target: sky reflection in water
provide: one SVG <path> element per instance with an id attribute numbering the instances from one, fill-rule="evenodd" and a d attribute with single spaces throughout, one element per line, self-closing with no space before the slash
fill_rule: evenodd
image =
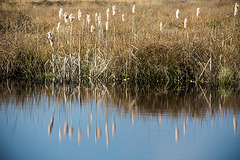
<path id="1" fill-rule="evenodd" d="M 163 89 L 155 89 L 151 90 L 135 88 L 127 89 L 123 86 L 107 87 L 103 85 L 93 86 L 88 88 L 76 86 L 32 85 L 30 86 L 15 84 L 8 85 L 2 84 L 0 88 L 0 150 L 1 159 L 105 159 L 206 159 L 238 159 L 240 156 L 240 140 L 238 127 L 239 117 L 239 109 L 240 103 L 238 94 L 232 94 L 228 97 L 221 91 L 210 92 L 199 87 L 188 93 L 168 93 Z"/>

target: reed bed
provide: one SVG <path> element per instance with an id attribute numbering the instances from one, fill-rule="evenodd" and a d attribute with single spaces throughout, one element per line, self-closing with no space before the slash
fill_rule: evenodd
<path id="1" fill-rule="evenodd" d="M 20 77 L 36 79 L 52 78 L 60 82 L 83 82 L 96 80 L 108 83 L 112 83 L 116 81 L 129 81 L 143 84 L 150 83 L 176 84 L 183 85 L 191 82 L 212 83 L 238 83 L 240 78 L 240 45 L 238 4 L 231 1 L 217 2 L 207 1 L 203 3 L 198 2 L 190 3 L 164 3 L 153 5 L 148 5 L 121 3 L 97 3 L 89 5 L 85 3 L 75 3 L 79 5 L 35 5 L 27 3 L 25 5 L 1 3 L 1 37 L 0 74 L 4 77 Z"/>

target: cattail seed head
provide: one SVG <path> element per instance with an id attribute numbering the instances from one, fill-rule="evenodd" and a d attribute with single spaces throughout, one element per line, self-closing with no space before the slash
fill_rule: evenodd
<path id="1" fill-rule="evenodd" d="M 161 33 L 163 29 L 162 26 L 162 22 L 160 22 L 160 29 Z"/>
<path id="2" fill-rule="evenodd" d="M 59 19 L 61 20 L 63 17 L 63 10 L 64 9 L 60 8 L 59 13 Z"/>
<path id="3" fill-rule="evenodd" d="M 110 13 L 110 9 L 108 7 L 106 11 L 107 15 L 107 21 L 109 21 Z"/>
<path id="4" fill-rule="evenodd" d="M 78 20 L 80 21 L 82 18 L 82 13 L 80 9 L 78 11 Z"/>
<path id="5" fill-rule="evenodd" d="M 109 23 L 110 22 L 106 21 L 106 31 L 110 30 L 109 29 Z"/>
<path id="6" fill-rule="evenodd" d="M 52 48 L 54 47 L 53 36 L 51 32 L 48 32 L 48 37 L 50 44 Z"/>
<path id="7" fill-rule="evenodd" d="M 197 8 L 197 19 L 200 15 L 200 8 Z"/>
<path id="8" fill-rule="evenodd" d="M 135 3 L 132 8 L 132 13 L 135 14 L 135 8 L 136 10 Z"/>
<path id="9" fill-rule="evenodd" d="M 91 15 L 87 14 L 87 22 L 89 25 L 91 21 L 90 16 Z"/>
<path id="10" fill-rule="evenodd" d="M 76 18 L 72 15 L 74 14 L 70 14 L 69 19 L 71 24 L 74 20 Z"/>
<path id="11" fill-rule="evenodd" d="M 98 23 L 98 13 L 95 13 L 95 23 Z"/>
<path id="12" fill-rule="evenodd" d="M 238 11 L 239 7 L 238 3 L 235 3 L 234 16 L 236 16 Z"/>
<path id="13" fill-rule="evenodd" d="M 122 14 L 122 19 L 123 23 L 125 20 L 125 16 L 126 15 Z"/>
<path id="14" fill-rule="evenodd" d="M 68 17 L 69 17 L 67 12 L 65 12 L 64 15 L 64 20 L 67 25 L 68 25 Z"/>
<path id="15" fill-rule="evenodd" d="M 116 5 L 112 6 L 112 11 L 114 17 L 116 14 L 116 6 L 114 6 Z"/>
<path id="16" fill-rule="evenodd" d="M 176 11 L 176 18 L 179 19 L 180 14 L 180 10 L 178 8 Z"/>
<path id="17" fill-rule="evenodd" d="M 99 13 L 98 18 L 98 25 L 101 26 L 102 24 L 102 20 L 101 13 Z"/>
<path id="18" fill-rule="evenodd" d="M 92 34 L 95 28 L 92 24 L 91 26 L 91 32 Z"/>
<path id="19" fill-rule="evenodd" d="M 187 18 L 185 18 L 184 21 L 184 29 L 188 28 L 187 27 Z"/>
<path id="20" fill-rule="evenodd" d="M 59 21 L 57 28 L 57 32 L 60 33 L 61 25 L 61 23 Z"/>

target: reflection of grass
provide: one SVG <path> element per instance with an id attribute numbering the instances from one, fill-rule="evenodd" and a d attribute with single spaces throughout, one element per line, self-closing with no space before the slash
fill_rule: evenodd
<path id="1" fill-rule="evenodd" d="M 233 90 L 231 86 L 227 85 L 221 85 L 220 88 L 220 93 L 223 98 L 228 98 L 232 96 Z"/>
<path id="2" fill-rule="evenodd" d="M 1 38 L 0 41 L 2 54 L 0 54 L 0 75 L 5 76 L 34 78 L 51 77 L 49 73 L 53 71 L 51 67 L 55 67 L 54 75 L 58 78 L 69 77 L 72 79 L 78 79 L 78 75 L 85 80 L 89 77 L 103 80 L 107 82 L 114 80 L 121 80 L 140 81 L 143 85 L 150 81 L 169 84 L 170 85 L 174 83 L 185 84 L 191 81 L 209 82 L 212 80 L 219 80 L 221 84 L 230 83 L 238 79 L 233 73 L 240 73 L 239 64 L 240 59 L 239 54 L 239 35 L 234 39 L 232 34 L 233 26 L 233 15 L 232 10 L 234 6 L 233 2 L 218 3 L 214 2 L 198 3 L 173 3 L 173 5 L 164 1 L 163 5 L 150 6 L 137 3 L 133 23 L 133 16 L 131 12 L 132 3 L 116 3 L 117 11 L 117 16 L 110 16 L 109 27 L 109 31 L 105 31 L 106 13 L 106 8 L 111 8 L 113 3 L 108 3 L 101 1 L 82 2 L 76 1 L 32 1 L 25 0 L 20 6 L 17 2 L 13 5 L 6 2 L 2 2 L 0 11 L 3 21 L 0 21 Z M 58 11 L 61 6 L 65 12 L 72 13 L 75 17 L 71 31 L 65 23 L 58 18 Z M 94 21 L 94 17 L 95 13 L 101 13 L 103 26 L 101 28 L 96 25 Z M 54 48 L 50 47 L 47 37 L 48 31 L 52 31 L 54 44 Z M 77 16 L 78 6 L 75 4 L 81 4 L 80 7 L 85 23 L 77 20 Z M 201 14 L 196 25 L 197 18 L 191 15 L 196 15 L 197 6 L 201 8 Z M 86 19 L 87 12 L 91 15 L 92 23 L 87 26 Z M 175 17 L 175 12 L 178 7 L 181 13 L 179 21 Z M 56 30 L 57 25 L 61 21 L 62 31 L 59 35 Z M 188 28 L 183 30 L 183 23 L 184 18 L 188 19 Z M 94 33 L 89 33 L 89 28 L 92 24 L 96 27 Z M 163 22 L 163 31 L 159 32 L 159 22 Z M 225 66 L 230 66 L 220 71 L 219 69 L 223 62 Z M 125 22 L 121 22 L 121 13 L 125 14 Z M 236 28 L 235 35 L 239 34 L 238 27 L 238 21 L 236 21 Z M 221 54 L 222 60 L 219 64 L 219 58 Z M 78 57 L 79 54 L 81 58 L 81 63 Z M 131 28 L 134 28 L 134 36 Z"/>

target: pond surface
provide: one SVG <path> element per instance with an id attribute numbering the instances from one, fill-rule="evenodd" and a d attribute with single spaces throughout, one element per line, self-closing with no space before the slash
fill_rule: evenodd
<path id="1" fill-rule="evenodd" d="M 51 84 L 43 85 L 28 85 L 20 83 L 2 83 L 0 86 L 0 151 L 1 159 L 9 160 L 22 159 L 42 160 L 51 159 L 65 160 L 70 159 L 120 159 L 118 160 L 129 159 L 147 160 L 156 159 L 180 159 L 184 160 L 191 159 L 197 160 L 232 159 L 240 159 L 240 136 L 238 125 L 240 118 L 240 93 L 222 89 L 211 91 L 207 90 L 200 86 L 187 91 L 188 92 L 174 91 L 170 92 L 163 88 L 147 88 L 142 89 L 138 87 L 130 88 L 125 85 L 114 86 L 108 87 L 101 84 L 97 85 L 92 85 L 87 87 Z"/>

